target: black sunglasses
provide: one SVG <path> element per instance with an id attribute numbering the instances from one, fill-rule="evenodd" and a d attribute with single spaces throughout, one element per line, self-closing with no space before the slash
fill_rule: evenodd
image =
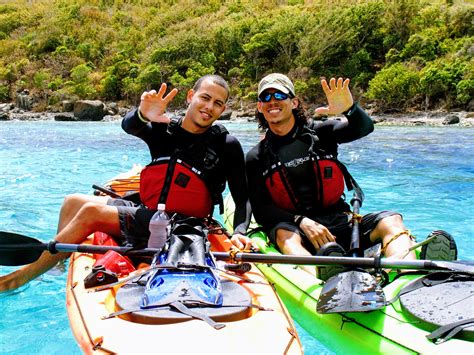
<path id="1" fill-rule="evenodd" d="M 258 99 L 259 101 L 267 103 L 268 102 L 270 102 L 272 97 L 276 100 L 278 101 L 282 101 L 287 99 L 290 98 L 290 95 L 277 91 L 276 92 L 270 93 L 263 93 Z"/>

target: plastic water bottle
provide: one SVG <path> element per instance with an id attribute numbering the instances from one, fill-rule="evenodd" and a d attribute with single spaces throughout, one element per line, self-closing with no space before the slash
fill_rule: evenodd
<path id="1" fill-rule="evenodd" d="M 148 248 L 162 248 L 164 245 L 168 237 L 168 231 L 169 217 L 165 211 L 165 204 L 158 204 L 157 208 L 157 212 L 153 215 L 150 221 L 149 226 L 150 236 L 148 242 Z"/>

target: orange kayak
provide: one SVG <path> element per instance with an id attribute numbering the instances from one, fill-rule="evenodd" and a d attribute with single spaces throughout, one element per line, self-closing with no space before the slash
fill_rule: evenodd
<path id="1" fill-rule="evenodd" d="M 85 288 L 84 281 L 91 271 L 96 260 L 93 254 L 73 253 L 70 259 L 67 287 L 67 309 L 71 327 L 79 346 L 85 354 L 100 353 L 141 353 L 145 352 L 166 353 L 252 353 L 301 354 L 303 350 L 292 320 L 287 310 L 273 287 L 253 264 L 249 271 L 240 276 L 231 272 L 218 271 L 221 281 L 239 288 L 240 292 L 246 293 L 251 301 L 247 307 L 239 308 L 239 312 L 224 312 L 214 320 L 226 325 L 220 329 L 216 329 L 200 319 L 190 317 L 164 318 L 143 317 L 140 312 L 123 312 L 123 288 L 128 287 L 126 283 L 96 292 L 91 288 Z M 212 251 L 230 251 L 231 242 L 224 233 L 208 234 Z M 131 273 L 128 277 L 145 272 L 141 268 Z M 103 318 L 119 311 L 123 313 L 107 319 Z M 93 235 L 83 243 L 92 244 Z M 136 186 L 136 177 L 130 189 L 123 190 L 133 190 Z M 117 295 L 122 295 L 119 303 Z M 121 181 L 131 181 L 120 178 Z"/>

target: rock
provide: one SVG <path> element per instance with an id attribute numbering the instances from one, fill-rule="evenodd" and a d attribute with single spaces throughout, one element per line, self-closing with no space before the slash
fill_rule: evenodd
<path id="1" fill-rule="evenodd" d="M 74 111 L 74 103 L 73 101 L 65 100 L 63 101 L 62 102 L 62 106 L 63 112 L 70 112 Z"/>
<path id="2" fill-rule="evenodd" d="M 119 110 L 118 114 L 123 117 L 130 111 L 130 108 L 128 108 L 120 107 Z"/>
<path id="3" fill-rule="evenodd" d="M 227 110 L 223 112 L 219 118 L 219 120 L 230 120 L 232 115 L 232 110 Z"/>
<path id="4" fill-rule="evenodd" d="M 471 112 L 474 111 L 474 99 L 471 99 L 467 106 L 467 111 Z"/>
<path id="5" fill-rule="evenodd" d="M 0 121 L 5 121 L 10 119 L 10 116 L 8 112 L 0 112 Z"/>
<path id="6" fill-rule="evenodd" d="M 458 124 L 460 121 L 460 119 L 458 115 L 452 114 L 450 115 L 449 115 L 443 120 L 442 124 L 445 125 Z"/>
<path id="7" fill-rule="evenodd" d="M 385 122 L 386 120 L 386 118 L 380 117 L 372 117 L 372 120 L 374 124 L 379 124 L 377 123 Z"/>
<path id="8" fill-rule="evenodd" d="M 105 115 L 103 119 L 104 122 L 109 122 L 118 121 L 122 119 L 122 116 L 121 116 L 117 114 L 118 115 Z"/>
<path id="9" fill-rule="evenodd" d="M 3 112 L 7 112 L 13 109 L 14 107 L 13 103 L 4 103 L 0 104 L 0 111 Z"/>
<path id="10" fill-rule="evenodd" d="M 16 106 L 21 109 L 25 110 L 30 111 L 32 107 L 34 102 L 33 98 L 29 96 L 29 91 L 25 90 L 20 93 L 17 94 L 16 101 Z"/>
<path id="11" fill-rule="evenodd" d="M 106 109 L 107 115 L 109 115 L 113 116 L 119 114 L 119 108 L 117 103 L 113 102 L 106 105 Z"/>
<path id="12" fill-rule="evenodd" d="M 247 109 L 245 110 L 237 111 L 235 117 L 255 117 L 255 110 L 251 109 Z"/>
<path id="13" fill-rule="evenodd" d="M 65 113 L 61 113 L 54 115 L 54 120 L 57 121 L 75 121 L 79 120 L 74 116 L 74 113 L 70 112 L 63 112 Z"/>
<path id="14" fill-rule="evenodd" d="M 447 113 L 442 111 L 431 111 L 433 112 L 428 112 L 427 117 L 428 118 L 433 119 L 445 117 Z"/>
<path id="15" fill-rule="evenodd" d="M 103 119 L 105 106 L 103 102 L 98 100 L 79 100 L 74 103 L 74 116 L 77 120 L 82 121 L 100 121 Z"/>

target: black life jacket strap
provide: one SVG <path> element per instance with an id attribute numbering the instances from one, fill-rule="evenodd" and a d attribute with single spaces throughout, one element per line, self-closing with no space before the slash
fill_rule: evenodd
<path id="1" fill-rule="evenodd" d="M 171 307 L 175 309 L 181 313 L 197 319 L 199 319 L 205 322 L 217 330 L 222 328 L 225 327 L 225 324 L 216 322 L 211 318 L 208 316 L 200 312 L 195 311 L 189 308 L 184 304 L 180 302 L 175 301 L 170 304 Z"/>
<path id="2" fill-rule="evenodd" d="M 439 344 L 449 340 L 465 328 L 471 327 L 474 323 L 474 318 L 469 318 L 442 326 L 434 331 L 430 334 L 425 337 L 437 344 Z"/>
<path id="3" fill-rule="evenodd" d="M 169 162 L 167 166 L 166 176 L 165 177 L 163 187 L 160 194 L 158 201 L 159 204 L 166 204 L 170 190 L 172 182 L 172 180 L 177 161 L 176 154 L 177 152 L 175 151 L 170 158 Z"/>
<path id="4" fill-rule="evenodd" d="M 203 136 L 203 138 L 191 145 L 188 149 L 191 151 L 195 150 L 200 151 L 195 148 L 199 145 L 203 146 L 206 151 L 205 155 L 214 156 L 217 154 L 210 148 L 210 143 L 230 133 L 228 131 L 223 125 L 217 124 L 213 124 Z M 208 179 L 208 175 L 203 171 L 202 177 L 210 192 L 212 200 L 214 205 L 219 205 L 219 210 L 220 214 L 224 214 L 224 204 L 221 190 L 217 183 Z M 171 181 L 178 155 L 180 151 L 176 150 L 172 155 L 172 159 L 169 164 L 162 192 L 159 199 L 159 203 L 166 203 L 172 181 Z M 183 118 L 181 117 L 175 117 L 171 119 L 167 129 L 168 134 L 173 135 L 181 125 Z M 211 218 L 213 214 L 213 210 L 212 209 L 210 213 Z"/>

